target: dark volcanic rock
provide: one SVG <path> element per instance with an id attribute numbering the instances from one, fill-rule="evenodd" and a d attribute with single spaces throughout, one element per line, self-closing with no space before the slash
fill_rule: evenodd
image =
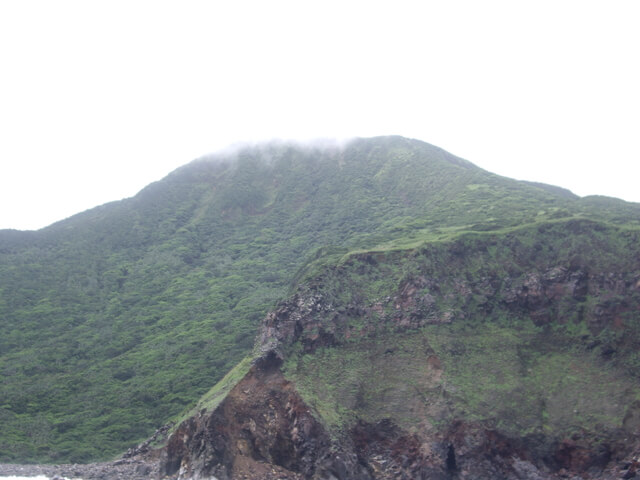
<path id="1" fill-rule="evenodd" d="M 278 367 L 279 361 L 271 355 L 257 363 L 240 383 L 236 385 L 219 407 L 209 414 L 202 414 L 185 421 L 171 436 L 164 451 L 161 472 L 166 475 L 183 478 L 213 476 L 219 479 L 242 478 L 288 478 L 292 479 L 311 478 L 318 468 L 318 461 L 326 452 L 329 446 L 329 439 L 323 428 L 313 417 L 291 383 L 284 378 Z"/>

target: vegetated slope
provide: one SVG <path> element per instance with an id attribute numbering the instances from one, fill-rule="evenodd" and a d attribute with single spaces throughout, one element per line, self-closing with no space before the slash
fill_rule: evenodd
<path id="1" fill-rule="evenodd" d="M 163 472 L 169 475 L 198 475 L 228 478 L 449 479 L 632 478 L 639 466 L 640 445 L 640 229 L 620 228 L 589 220 L 567 219 L 485 233 L 464 233 L 443 241 L 429 241 L 413 249 L 389 251 L 374 250 L 331 258 L 304 277 L 298 288 L 264 319 L 260 340 L 260 355 L 246 375 L 211 391 L 230 393 L 212 403 L 202 402 L 200 412 L 179 426 L 164 449 Z"/>
<path id="2" fill-rule="evenodd" d="M 565 192 L 498 177 L 430 145 L 396 136 L 352 141 L 344 147 L 311 148 L 285 144 L 270 144 L 194 161 L 141 191 L 136 197 L 95 208 L 36 232 L 0 231 L 0 370 L 4 379 L 0 391 L 0 461 L 85 461 L 113 456 L 189 406 L 251 350 L 259 321 L 275 302 L 286 294 L 291 279 L 309 273 L 308 261 L 336 246 L 353 250 L 373 247 L 398 248 L 429 238 L 443 238 L 463 230 L 492 230 L 548 219 L 578 215 L 631 225 L 640 223 L 638 206 L 608 199 L 582 200 Z"/>

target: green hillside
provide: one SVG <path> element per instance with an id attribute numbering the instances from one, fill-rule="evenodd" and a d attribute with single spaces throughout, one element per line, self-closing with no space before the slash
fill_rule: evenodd
<path id="1" fill-rule="evenodd" d="M 390 252 L 427 241 L 448 239 L 463 232 L 505 232 L 522 225 L 584 217 L 628 229 L 640 225 L 640 205 L 599 197 L 580 199 L 561 189 L 511 180 L 490 173 L 430 145 L 396 136 L 355 140 L 343 147 L 312 148 L 288 144 L 269 144 L 196 160 L 141 191 L 133 198 L 95 208 L 35 232 L 0 231 L 0 421 L 0 461 L 29 461 L 80 462 L 111 457 L 152 433 L 154 429 L 185 410 L 251 351 L 262 317 L 301 280 L 324 268 L 327 253 L 375 249 Z"/>

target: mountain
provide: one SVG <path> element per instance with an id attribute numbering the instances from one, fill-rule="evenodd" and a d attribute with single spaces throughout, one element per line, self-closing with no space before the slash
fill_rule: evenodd
<path id="1" fill-rule="evenodd" d="M 0 391 L 0 461 L 82 462 L 112 457 L 153 433 L 161 424 L 178 419 L 234 367 L 230 388 L 247 370 L 262 319 L 280 301 L 315 287 L 346 313 L 351 308 L 381 310 L 381 317 L 393 311 L 384 299 L 396 297 L 406 281 L 397 273 L 414 267 L 409 258 L 422 249 L 448 247 L 469 238 L 495 238 L 494 255 L 465 261 L 465 248 L 460 247 L 461 263 L 456 273 L 475 293 L 477 269 L 501 279 L 504 273 L 524 269 L 543 278 L 555 267 L 570 275 L 596 257 L 626 259 L 614 265 L 601 264 L 601 272 L 632 278 L 635 246 L 628 238 L 640 225 L 640 206 L 602 197 L 579 198 L 564 189 L 506 179 L 485 171 L 434 146 L 397 136 L 355 140 L 344 146 L 305 147 L 293 144 L 266 144 L 196 160 L 128 199 L 98 207 L 36 232 L 0 231 L 0 368 L 4 377 Z M 318 394 L 306 383 L 315 373 L 303 367 L 325 349 L 328 356 L 356 355 L 375 345 L 343 350 L 341 333 L 306 352 L 303 339 L 264 333 L 261 348 L 274 352 L 276 368 L 308 407 L 329 439 L 356 417 L 378 421 L 349 405 L 331 415 L 332 404 L 308 400 Z M 635 361 L 630 349 L 590 331 L 586 312 L 574 329 L 598 343 L 589 352 L 612 348 L 608 358 L 601 355 L 604 370 Z M 480 317 L 481 306 L 461 300 L 446 275 L 446 264 L 437 272 L 459 303 L 448 305 L 446 328 L 467 328 L 469 319 Z M 358 291 L 352 288 L 358 258 L 386 259 Z M 474 410 L 461 399 L 435 420 L 445 425 L 469 409 L 472 421 L 485 422 L 484 410 Z M 525 340 L 509 337 L 508 307 L 498 306 L 489 312 L 508 312 L 481 320 L 517 345 Z M 520 238 L 525 251 L 536 237 L 538 265 L 513 256 L 520 251 L 505 248 L 505 238 Z M 449 375 L 446 338 L 428 346 Z M 616 372 L 620 388 L 631 388 L 620 402 L 630 401 L 635 370 Z M 580 237 L 581 224 L 604 230 L 594 241 Z M 460 372 L 456 393 L 473 384 L 469 372 Z M 547 245 L 545 228 L 554 233 L 562 258 Z M 443 301 L 419 282 L 414 286 L 443 308 Z M 437 327 L 409 321 L 407 333 Z M 494 284 L 491 302 L 501 305 L 503 290 Z M 228 389 L 217 386 L 214 404 L 224 400 Z M 540 327 L 518 320 L 531 337 Z M 337 290 L 324 291 L 327 276 L 334 278 Z M 316 384 L 328 391 L 336 375 Z M 618 293 L 625 305 L 633 305 L 626 290 Z M 624 338 L 633 346 L 634 334 L 622 330 Z M 376 395 L 364 384 L 362 397 Z M 364 374 L 358 366 L 349 375 L 354 378 Z M 370 334 L 385 344 L 383 331 Z M 567 334 L 566 346 L 581 338 Z M 465 347 L 463 352 L 480 350 L 480 344 Z M 504 430 L 505 439 L 515 431 L 513 425 Z M 400 430 L 407 425 L 388 416 Z M 621 321 L 634 325 L 631 313 Z M 511 272 L 513 282 L 524 280 Z M 532 419 L 526 428 L 538 428 Z"/>

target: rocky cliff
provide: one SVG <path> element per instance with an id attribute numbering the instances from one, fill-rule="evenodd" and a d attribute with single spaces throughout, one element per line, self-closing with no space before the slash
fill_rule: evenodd
<path id="1" fill-rule="evenodd" d="M 173 478 L 409 479 L 482 478 L 526 479 L 557 478 L 634 478 L 639 465 L 640 443 L 640 321 L 640 252 L 639 233 L 585 220 L 570 220 L 490 233 L 460 235 L 447 241 L 426 243 L 418 248 L 348 254 L 302 275 L 299 286 L 264 319 L 252 366 L 212 408 L 204 408 L 178 426 L 161 452 L 161 472 Z"/>

